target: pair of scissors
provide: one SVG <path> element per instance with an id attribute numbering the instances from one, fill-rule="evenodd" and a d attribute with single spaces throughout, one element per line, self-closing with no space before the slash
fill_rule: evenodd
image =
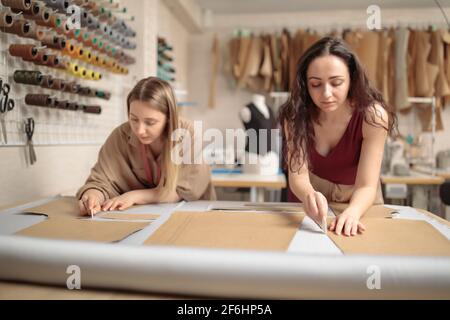
<path id="1" fill-rule="evenodd" d="M 32 139 L 34 133 L 35 123 L 34 119 L 29 117 L 25 123 L 25 132 L 27 136 L 27 144 L 29 151 L 30 162 L 32 166 L 37 160 L 37 159 Z"/>
<path id="2" fill-rule="evenodd" d="M 7 83 L 2 84 L 4 80 L 0 79 L 0 120 L 4 143 L 7 144 L 7 140 L 6 123 L 5 121 L 6 113 L 13 110 L 15 106 L 15 104 L 13 100 L 9 98 L 10 89 L 10 85 Z"/>

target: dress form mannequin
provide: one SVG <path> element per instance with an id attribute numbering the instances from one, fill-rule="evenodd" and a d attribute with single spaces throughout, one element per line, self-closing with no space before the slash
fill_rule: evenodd
<path id="1" fill-rule="evenodd" d="M 252 97 L 252 102 L 257 108 L 264 116 L 266 119 L 270 119 L 270 115 L 268 107 L 266 104 L 265 98 L 263 95 L 259 94 L 254 94 Z M 241 120 L 245 123 L 246 123 L 250 122 L 251 118 L 251 112 L 247 105 L 241 110 L 240 114 Z"/>
<path id="2" fill-rule="evenodd" d="M 272 112 L 268 106 L 267 107 L 265 96 L 260 94 L 254 94 L 252 97 L 252 101 L 240 111 L 240 116 L 246 130 L 256 130 L 257 141 L 248 140 L 246 145 L 245 152 L 246 150 L 243 170 L 247 173 L 250 173 L 266 175 L 272 175 L 278 173 L 279 163 L 279 157 L 273 150 L 274 146 L 272 146 L 272 133 L 271 131 L 274 127 L 274 117 Z M 260 130 L 266 130 L 267 134 L 264 135 L 260 135 Z M 255 145 L 249 146 L 249 142 L 257 144 Z"/>

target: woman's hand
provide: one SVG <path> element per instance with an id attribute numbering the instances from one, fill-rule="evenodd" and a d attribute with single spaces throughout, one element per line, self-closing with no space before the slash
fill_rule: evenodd
<path id="1" fill-rule="evenodd" d="M 328 204 L 327 200 L 323 194 L 317 191 L 313 191 L 306 196 L 303 202 L 304 207 L 306 214 L 320 225 L 324 226 L 323 225 L 328 213 Z"/>
<path id="2" fill-rule="evenodd" d="M 102 210 L 105 211 L 116 210 L 124 210 L 132 206 L 137 203 L 137 200 L 135 194 L 132 190 L 131 192 L 127 192 L 117 197 L 112 198 L 106 201 L 105 202 L 102 206 Z"/>
<path id="3" fill-rule="evenodd" d="M 104 201 L 104 195 L 99 190 L 93 189 L 89 189 L 83 193 L 82 197 L 79 201 L 78 204 L 79 203 L 80 214 L 84 216 L 85 215 L 93 215 L 100 211 L 101 210 L 101 206 Z"/>
<path id="4" fill-rule="evenodd" d="M 355 213 L 350 210 L 345 210 L 343 213 L 336 217 L 336 218 L 331 224 L 329 228 L 330 231 L 334 231 L 339 236 L 342 232 L 346 236 L 355 236 L 358 232 L 362 233 L 366 230 L 364 225 L 359 221 L 360 217 L 359 215 Z"/>

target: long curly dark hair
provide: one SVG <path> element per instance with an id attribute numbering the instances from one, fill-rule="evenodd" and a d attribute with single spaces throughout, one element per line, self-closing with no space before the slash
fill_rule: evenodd
<path id="1" fill-rule="evenodd" d="M 309 66 L 314 59 L 327 55 L 333 55 L 342 59 L 348 67 L 350 78 L 350 85 L 347 98 L 354 111 L 364 114 L 364 122 L 377 127 L 381 126 L 375 122 L 376 116 L 382 116 L 367 110 L 378 103 L 387 111 L 389 118 L 387 127 L 382 126 L 392 135 L 396 126 L 396 116 L 387 105 L 381 94 L 370 82 L 356 55 L 347 47 L 342 39 L 331 37 L 324 37 L 311 46 L 303 55 L 298 62 L 295 82 L 292 87 L 291 93 L 287 102 L 280 107 L 279 119 L 282 130 L 283 146 L 283 153 L 285 157 L 285 166 L 292 172 L 299 172 L 305 162 L 310 164 L 310 157 L 309 150 L 314 144 L 314 133 L 313 122 L 318 122 L 320 110 L 314 103 L 308 91 L 307 82 L 307 71 Z M 288 149 L 291 156 L 289 160 L 287 159 Z"/>

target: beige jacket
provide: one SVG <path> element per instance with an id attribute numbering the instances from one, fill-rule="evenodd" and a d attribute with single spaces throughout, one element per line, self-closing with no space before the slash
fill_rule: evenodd
<path id="1" fill-rule="evenodd" d="M 99 154 L 97 162 L 93 168 L 84 186 L 79 189 L 76 196 L 79 200 L 84 192 L 89 189 L 96 189 L 102 192 L 106 199 L 115 197 L 132 190 L 151 188 L 158 187 L 148 181 L 138 139 L 133 133 L 128 121 L 115 129 L 110 135 L 102 147 Z M 201 200 L 216 200 L 215 190 L 212 185 L 210 169 L 207 164 L 181 164 L 179 169 L 178 180 L 176 190 L 179 196 L 183 199 L 188 201 Z M 151 153 L 150 148 L 147 148 L 147 158 L 155 181 L 156 172 L 155 168 L 159 167 L 160 157 L 156 158 Z M 193 138 L 193 126 L 189 121 L 180 119 L 179 123 L 179 127 L 190 131 Z M 161 176 L 164 177 L 164 172 L 161 172 Z M 192 147 L 194 142 L 192 138 Z"/>

